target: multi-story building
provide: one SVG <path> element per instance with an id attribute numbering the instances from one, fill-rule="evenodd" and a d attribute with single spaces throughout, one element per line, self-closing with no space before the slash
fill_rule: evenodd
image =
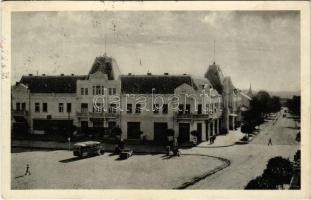
<path id="1" fill-rule="evenodd" d="M 192 141 L 194 136 L 190 133 L 196 129 L 199 141 L 209 140 L 214 135 L 222 133 L 222 127 L 227 126 L 228 120 L 225 116 L 233 116 L 238 107 L 231 108 L 227 105 L 238 105 L 239 100 L 232 97 L 231 89 L 224 93 L 211 81 L 207 78 L 199 78 L 185 74 L 179 75 L 170 75 L 166 72 L 162 75 L 153 75 L 149 73 L 145 75 L 121 75 L 118 65 L 114 59 L 105 55 L 97 58 L 87 75 L 79 76 L 73 75 L 48 76 L 44 75 L 36 76 L 30 74 L 22 77 L 20 81 L 12 87 L 12 114 L 14 123 L 26 123 L 29 128 L 29 132 L 33 134 L 42 134 L 59 130 L 66 131 L 70 127 L 75 126 L 82 132 L 87 132 L 89 128 L 102 128 L 111 129 L 118 126 L 122 129 L 122 137 L 127 140 L 133 140 L 140 139 L 142 135 L 146 140 L 162 143 L 166 138 L 166 129 L 173 129 L 180 142 Z M 230 92 L 230 99 L 225 97 Z"/>
<path id="2" fill-rule="evenodd" d="M 225 77 L 222 72 L 219 65 L 214 63 L 210 65 L 206 73 L 205 72 L 205 77 L 210 81 L 212 85 L 218 92 L 222 96 L 223 100 L 223 112 L 222 121 L 223 119 L 222 128 L 222 132 L 225 133 L 229 131 L 237 128 L 241 123 L 241 111 L 249 108 L 249 102 L 251 99 L 250 97 L 243 93 L 233 85 L 231 78 L 229 76 Z"/>

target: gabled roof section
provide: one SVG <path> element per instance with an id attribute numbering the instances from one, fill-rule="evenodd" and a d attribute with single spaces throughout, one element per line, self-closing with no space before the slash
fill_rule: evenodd
<path id="1" fill-rule="evenodd" d="M 76 84 L 77 80 L 83 80 L 87 79 L 87 76 L 22 76 L 20 83 L 27 85 L 30 90 L 31 93 L 75 93 L 76 91 Z"/>
<path id="2" fill-rule="evenodd" d="M 205 74 L 205 78 L 207 78 L 211 83 L 213 87 L 214 88 L 221 94 L 223 91 L 223 87 L 224 77 L 219 65 L 217 65 L 214 63 L 211 65 L 210 65 L 206 73 Z"/>
<path id="3" fill-rule="evenodd" d="M 197 87 L 190 76 L 188 75 L 130 75 L 124 76 L 126 75 L 122 76 L 121 77 L 121 87 L 122 93 L 129 94 L 151 94 L 153 89 L 155 94 L 174 94 L 174 90 L 179 86 L 183 84 L 187 84 L 194 88 L 196 91 Z"/>
<path id="4" fill-rule="evenodd" d="M 114 58 L 103 55 L 104 56 L 96 57 L 94 62 L 89 72 L 89 74 L 92 74 L 98 72 L 96 71 L 100 71 L 102 72 L 108 76 L 108 80 L 117 80 L 120 74 L 119 68 Z"/>

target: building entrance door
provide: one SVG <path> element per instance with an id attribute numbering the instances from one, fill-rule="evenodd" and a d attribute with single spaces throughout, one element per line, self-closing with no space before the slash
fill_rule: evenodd
<path id="1" fill-rule="evenodd" d="M 128 122 L 127 125 L 127 138 L 130 139 L 140 139 L 140 122 Z"/>
<path id="2" fill-rule="evenodd" d="M 188 123 L 179 123 L 179 131 L 178 142 L 180 143 L 189 142 L 190 140 L 190 124 Z"/>
<path id="3" fill-rule="evenodd" d="M 81 121 L 81 129 L 82 133 L 86 133 L 88 129 L 88 121 Z"/>
<path id="4" fill-rule="evenodd" d="M 166 133 L 167 127 L 168 127 L 167 123 L 159 123 L 155 122 L 154 125 L 154 141 L 158 144 L 162 144 L 164 145 L 167 140 Z"/>
<path id="5" fill-rule="evenodd" d="M 116 127 L 116 122 L 115 121 L 111 121 L 109 122 L 108 123 L 108 129 L 112 129 Z"/>
<path id="6" fill-rule="evenodd" d="M 201 143 L 202 141 L 202 123 L 197 123 L 197 130 L 198 136 L 197 134 L 198 139 L 197 137 L 198 143 Z"/>

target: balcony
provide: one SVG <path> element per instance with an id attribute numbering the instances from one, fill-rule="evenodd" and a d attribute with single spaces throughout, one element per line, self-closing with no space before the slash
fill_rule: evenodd
<path id="1" fill-rule="evenodd" d="M 77 112 L 77 117 L 83 117 L 98 118 L 118 118 L 119 116 L 119 114 L 118 113 L 114 113 L 98 112 Z"/>
<path id="2" fill-rule="evenodd" d="M 12 110 L 12 115 L 15 116 L 25 116 L 23 117 L 28 116 L 28 111 L 24 110 Z"/>
<path id="3" fill-rule="evenodd" d="M 210 118 L 212 116 L 208 114 L 192 114 L 194 113 L 188 114 L 181 114 L 177 113 L 176 115 L 176 119 L 179 120 L 195 120 L 193 119 L 200 120 L 205 120 Z"/>
<path id="4" fill-rule="evenodd" d="M 76 112 L 77 117 L 88 117 L 89 115 L 89 113 L 87 112 Z"/>
<path id="5" fill-rule="evenodd" d="M 120 117 L 119 116 L 119 114 L 117 113 L 105 113 L 105 118 L 112 118 L 112 119 Z"/>

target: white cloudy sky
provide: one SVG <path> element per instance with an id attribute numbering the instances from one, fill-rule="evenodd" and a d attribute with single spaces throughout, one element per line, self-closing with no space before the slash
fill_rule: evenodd
<path id="1" fill-rule="evenodd" d="M 62 73 L 67 74 L 87 74 L 95 57 L 105 53 L 105 36 L 107 43 L 107 54 L 117 60 L 122 73 L 145 74 L 148 70 L 154 74 L 161 74 L 165 72 L 176 74 L 188 73 L 198 76 L 203 76 L 208 67 L 213 61 L 213 41 L 216 40 L 216 61 L 221 67 L 225 75 L 230 75 L 235 85 L 242 89 L 248 88 L 250 83 L 255 90 L 264 89 L 272 91 L 295 91 L 300 89 L 300 17 L 299 12 L 292 11 L 238 12 L 223 12 L 200 11 L 168 12 L 156 11 L 138 12 L 134 11 L 126 12 L 109 12 L 21 12 L 12 14 L 12 82 L 18 81 L 23 74 L 36 73 L 49 75 Z"/>

